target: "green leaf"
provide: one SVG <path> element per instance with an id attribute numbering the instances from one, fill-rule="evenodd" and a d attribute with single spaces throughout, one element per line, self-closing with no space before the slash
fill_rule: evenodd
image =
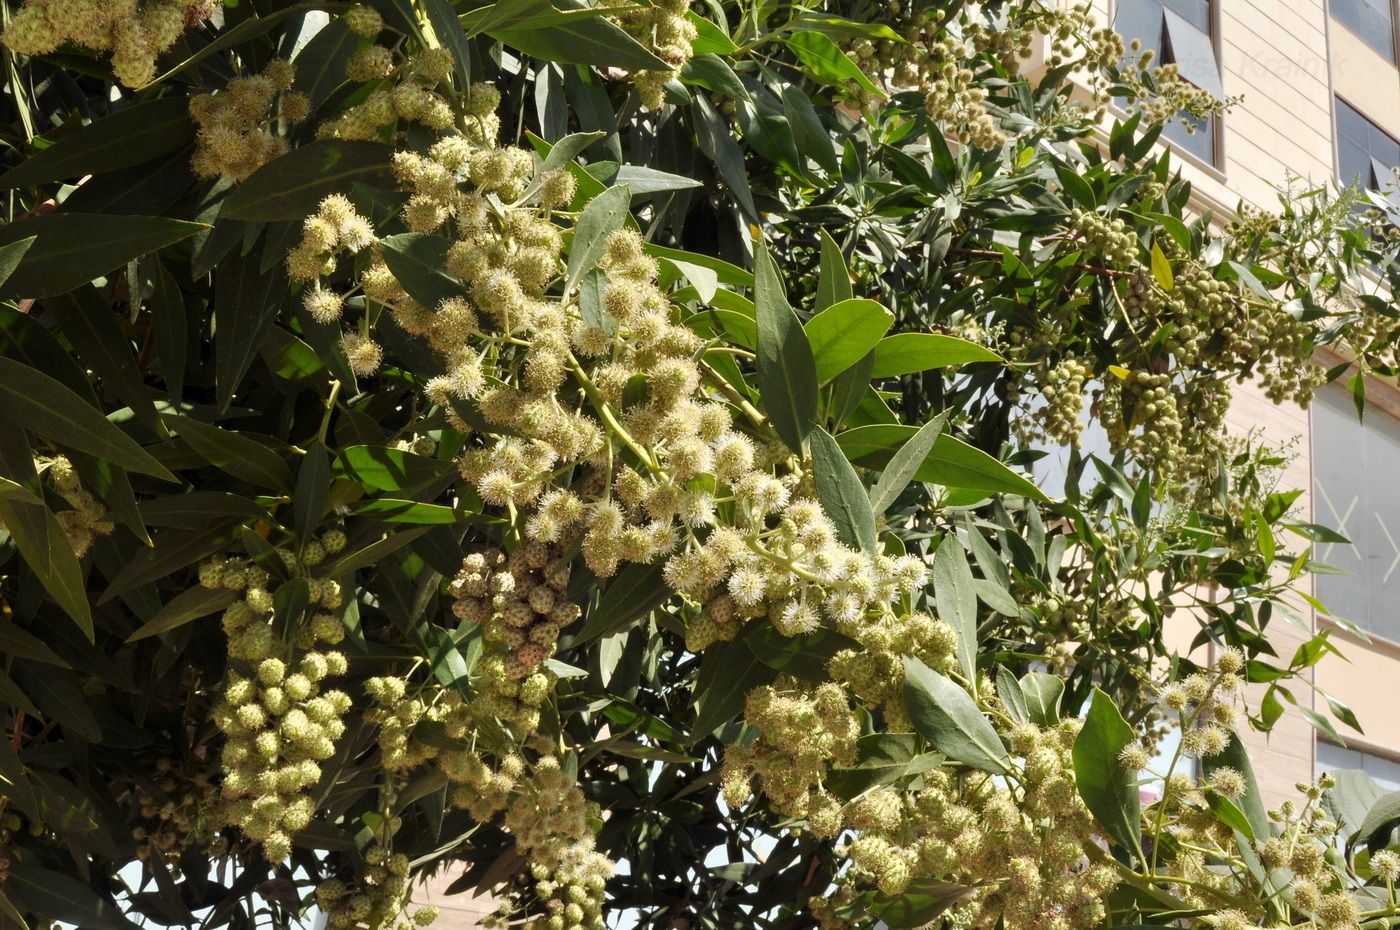
<path id="1" fill-rule="evenodd" d="M 610 235 L 623 226 L 630 214 L 631 191 L 625 186 L 616 186 L 608 189 L 593 199 L 584 209 L 575 228 L 572 243 L 569 250 L 565 286 L 566 293 L 572 291 L 584 273 L 595 266 L 605 253 Z"/>
<path id="2" fill-rule="evenodd" d="M 927 459 L 946 424 L 946 412 L 936 416 L 920 427 L 916 433 L 896 451 L 884 468 L 878 481 L 870 492 L 871 507 L 877 516 L 883 514 L 909 484 Z"/>
<path id="3" fill-rule="evenodd" d="M 875 301 L 866 299 L 846 299 L 829 306 L 807 322 L 804 328 L 813 354 L 819 384 L 825 384 L 865 356 L 879 342 L 893 322 L 893 314 Z"/>
<path id="4" fill-rule="evenodd" d="M 394 189 L 395 183 L 390 165 L 393 148 L 380 142 L 322 139 L 300 146 L 264 165 L 236 186 L 223 201 L 220 218 L 250 221 L 293 221 L 299 223 L 316 211 L 321 200 L 333 193 L 348 194 L 356 183 L 388 190 Z"/>
<path id="5" fill-rule="evenodd" d="M 827 171 L 833 174 L 837 173 L 840 167 L 832 137 L 822 125 L 816 109 L 808 95 L 794 83 L 784 83 L 781 92 L 783 108 L 791 128 L 797 149 L 805 156 L 810 158 Z M 823 249 L 830 237 L 824 229 L 820 231 L 823 239 Z"/>
<path id="6" fill-rule="evenodd" d="M 798 31 L 787 36 L 786 44 L 811 75 L 819 82 L 834 87 L 842 87 L 848 81 L 852 81 L 869 94 L 881 98 L 886 96 L 852 60 L 827 36 L 815 31 Z"/>
<path id="7" fill-rule="evenodd" d="M 473 522 L 490 522 L 496 519 L 480 515 L 465 518 L 451 507 L 447 506 L 392 498 L 378 498 L 366 502 L 355 509 L 355 515 L 371 515 L 387 523 L 404 523 L 422 525 L 451 525 L 469 520 Z"/>
<path id="8" fill-rule="evenodd" d="M 1020 680 L 1019 684 L 1030 721 L 1042 727 L 1052 727 L 1060 721 L 1060 706 L 1065 684 L 1059 677 L 1033 670 L 1024 675 Z"/>
<path id="9" fill-rule="evenodd" d="M 742 634 L 733 640 L 710 647 L 702 656 L 694 693 L 697 712 L 696 720 L 691 730 L 691 741 L 701 739 L 735 718 L 743 711 L 749 691 L 772 681 L 777 673 L 761 661 L 743 640 Z"/>
<path id="10" fill-rule="evenodd" d="M 830 771 L 824 782 L 827 788 L 843 800 L 850 800 L 874 788 L 929 771 L 939 765 L 943 758 L 939 753 L 919 753 L 917 739 L 913 734 L 897 733 L 875 733 L 860 737 L 857 741 L 857 764 L 848 768 L 836 767 Z"/>
<path id="11" fill-rule="evenodd" d="M 966 681 L 976 682 L 977 626 L 977 603 L 973 577 L 966 553 L 955 532 L 948 532 L 943 538 L 934 554 L 931 574 L 938 616 L 955 629 L 958 635 L 957 650 L 959 665 Z"/>
<path id="12" fill-rule="evenodd" d="M 98 376 L 109 391 L 128 404 L 139 419 L 152 428 L 157 428 L 157 414 L 129 338 L 122 331 L 112 306 L 92 286 L 84 286 L 70 293 L 50 298 L 47 302 L 77 354 Z"/>
<path id="13" fill-rule="evenodd" d="M 669 70 L 667 63 L 658 58 L 617 25 L 604 17 L 601 10 L 558 11 L 505 28 L 487 30 L 493 37 L 531 57 L 544 61 L 585 65 L 601 68 L 615 67 L 633 70 Z"/>
<path id="14" fill-rule="evenodd" d="M 384 537 L 359 550 L 346 554 L 330 566 L 330 570 L 337 574 L 344 574 L 377 564 L 381 560 L 417 539 L 431 530 L 433 526 L 416 526 L 409 529 L 401 530 Z"/>
<path id="15" fill-rule="evenodd" d="M 77 178 L 89 174 L 103 174 L 142 164 L 184 147 L 193 141 L 196 129 L 189 115 L 189 98 L 182 96 L 170 96 L 133 104 L 91 123 L 31 156 L 0 177 L 0 189 L 31 187 L 50 182 Z"/>
<path id="16" fill-rule="evenodd" d="M 967 692 L 948 678 L 933 670 L 916 658 L 905 657 L 904 696 L 907 710 L 916 730 L 938 750 L 950 758 L 975 769 L 1000 774 L 1010 772 L 1010 758 L 999 737 Z"/>
<path id="17" fill-rule="evenodd" d="M 697 34 L 692 43 L 692 51 L 694 55 L 713 54 L 729 56 L 737 52 L 738 47 L 720 26 L 691 9 L 686 14 L 687 19 L 695 26 Z"/>
<path id="18" fill-rule="evenodd" d="M 7 281 L 38 237 L 31 236 L 14 241 L 0 247 L 0 285 Z"/>
<path id="19" fill-rule="evenodd" d="M 452 470 L 451 463 L 384 446 L 362 445 L 344 448 L 333 465 L 333 474 L 351 478 L 361 483 L 367 489 L 390 492 L 415 490 L 437 481 Z"/>
<path id="20" fill-rule="evenodd" d="M 18 755 L 13 747 L 10 739 L 0 739 L 0 794 L 18 806 L 20 810 L 36 824 L 43 824 L 43 818 L 29 778 Z"/>
<path id="21" fill-rule="evenodd" d="M 1229 744 L 1221 754 L 1202 758 L 1202 765 L 1207 777 L 1216 770 L 1223 767 L 1232 768 L 1244 777 L 1246 785 L 1245 794 L 1233 802 L 1247 821 L 1249 829 L 1242 831 L 1261 842 L 1272 835 L 1271 822 L 1267 816 L 1266 809 L 1247 751 L 1237 732 L 1231 728 Z"/>
<path id="22" fill-rule="evenodd" d="M 591 609 L 583 625 L 573 638 L 573 645 L 577 646 L 621 630 L 648 614 L 670 597 L 671 591 L 664 581 L 661 566 L 627 562 L 607 584 L 596 606 Z"/>
<path id="23" fill-rule="evenodd" d="M 745 163 L 744 154 L 734 136 L 729 120 L 718 113 L 706 95 L 695 95 L 692 102 L 694 112 L 697 141 L 701 150 L 714 164 L 721 178 L 741 207 L 749 222 L 758 223 L 759 216 Z"/>
<path id="24" fill-rule="evenodd" d="M 1048 499 L 1035 485 L 994 458 L 944 432 L 938 437 L 931 452 L 915 474 L 915 480 L 947 487 L 1001 493 L 1012 493 L 1043 501 Z M 837 438 L 852 464 L 873 468 L 885 467 L 899 448 L 916 434 L 917 429 L 912 426 L 879 423 L 843 431 Z"/>
<path id="25" fill-rule="evenodd" d="M 238 387 L 261 348 L 268 331 L 277 317 L 285 296 L 287 276 L 283 265 L 279 263 L 263 273 L 255 254 L 241 255 L 235 252 L 223 260 L 216 270 L 214 306 L 215 382 L 220 412 L 227 410 Z"/>
<path id="26" fill-rule="evenodd" d="M 896 895 L 888 895 L 877 890 L 873 894 L 873 899 L 865 908 L 865 912 L 878 919 L 880 924 L 893 930 L 912 930 L 930 925 L 941 914 L 976 892 L 976 888 L 943 882 L 933 879 L 922 878 L 912 881 L 904 891 Z"/>
<path id="27" fill-rule="evenodd" d="M 817 310 L 823 310 L 837 303 L 853 298 L 853 290 L 849 271 L 840 247 L 825 229 L 819 231 L 820 241 L 820 261 L 815 305 Z"/>
<path id="28" fill-rule="evenodd" d="M 137 930 L 137 926 L 125 918 L 117 908 L 99 896 L 86 885 L 64 873 L 48 870 L 27 859 L 22 862 L 15 862 L 9 870 L 4 892 L 21 903 L 25 909 L 52 921 L 62 921 L 72 925 L 109 930 Z"/>
<path id="29" fill-rule="evenodd" d="M 96 602 L 101 604 L 197 562 L 226 547 L 237 535 L 235 518 L 227 517 L 191 529 L 179 528 L 170 529 L 155 535 L 153 547 L 139 550 L 130 560 L 126 562 Z M 191 495 L 175 495 L 176 500 Z"/>
<path id="30" fill-rule="evenodd" d="M 294 524 L 300 544 L 304 546 L 312 537 L 325 511 L 330 489 L 331 478 L 329 457 L 325 445 L 318 440 L 313 440 L 308 446 L 297 474 L 293 503 Z"/>
<path id="31" fill-rule="evenodd" d="M 1137 773 L 1122 765 L 1118 758 L 1124 748 L 1137 742 L 1136 736 L 1110 697 L 1096 686 L 1091 704 L 1073 748 L 1072 755 L 1079 794 L 1092 814 L 1124 851 L 1137 858 L 1141 857 L 1141 812 Z"/>
<path id="32" fill-rule="evenodd" d="M 1030 718 L 1025 696 L 1014 674 L 1006 666 L 998 667 L 996 678 L 996 692 L 1007 712 L 1015 723 L 1028 723 Z"/>
<path id="33" fill-rule="evenodd" d="M 226 609 L 238 596 L 238 592 L 223 588 L 213 589 L 197 586 L 180 593 L 165 604 L 158 613 L 124 640 L 129 643 L 175 629 L 191 621 Z"/>
<path id="34" fill-rule="evenodd" d="M 62 384 L 42 373 L 4 357 L 0 357 L 0 409 L 9 417 L 36 433 L 60 445 L 86 452 L 126 469 L 169 481 L 176 481 L 175 477 L 135 442 L 88 403 Z"/>
<path id="35" fill-rule="evenodd" d="M 764 242 L 760 239 L 755 257 L 755 311 L 758 335 L 756 379 L 764 409 L 778 434 L 793 451 L 801 454 L 804 440 L 814 424 L 817 408 L 817 378 L 814 358 L 804 331 L 793 309 L 788 303 L 782 283 Z"/>
<path id="36" fill-rule="evenodd" d="M 1348 848 L 1363 842 L 1372 848 L 1384 848 L 1391 845 L 1391 833 L 1400 821 L 1400 791 L 1393 791 L 1380 796 L 1368 810 L 1356 832 L 1348 841 Z"/>
<path id="37" fill-rule="evenodd" d="M 211 464 L 260 487 L 286 492 L 291 491 L 293 486 L 292 472 L 281 456 L 263 444 L 236 431 L 225 429 L 190 418 L 173 414 L 165 414 L 161 419 L 199 455 Z"/>
<path id="38" fill-rule="evenodd" d="M 746 102 L 751 99 L 748 91 L 727 61 L 719 55 L 711 53 L 696 54 L 680 69 L 680 76 L 683 81 Z"/>
<path id="39" fill-rule="evenodd" d="M 1166 257 L 1158 242 L 1154 241 L 1151 250 L 1151 268 L 1153 276 L 1160 287 L 1165 291 L 1171 292 L 1174 288 L 1174 276 L 1170 261 Z"/>
<path id="40" fill-rule="evenodd" d="M 873 555 L 878 553 L 878 536 L 875 523 L 875 515 L 864 486 L 835 439 L 823 427 L 817 426 L 810 434 L 811 455 L 813 464 L 813 480 L 818 500 L 826 514 L 831 518 L 843 543 Z"/>
<path id="41" fill-rule="evenodd" d="M 90 643 L 94 638 L 93 622 L 82 568 L 61 525 L 45 504 L 28 489 L 8 479 L 0 478 L 0 523 L 7 527 L 23 559 L 54 600 L 78 625 Z"/>
<path id="42" fill-rule="evenodd" d="M 446 269 L 446 254 L 451 244 L 440 236 L 415 233 L 404 233 L 380 239 L 380 244 L 386 265 L 410 296 L 425 307 L 435 309 L 443 300 L 464 295 L 466 290 L 464 283 Z"/>
<path id="43" fill-rule="evenodd" d="M 48 213 L 21 219 L 0 229 L 0 247 L 33 237 L 34 241 L 0 289 L 0 297 L 47 297 L 67 292 L 124 265 L 134 259 L 187 238 L 206 227 L 202 224 L 154 216 L 116 216 L 96 214 Z"/>
<path id="44" fill-rule="evenodd" d="M 882 339 L 876 347 L 876 362 L 872 377 L 887 378 L 937 369 L 970 362 L 997 362 L 1003 359 L 993 351 L 958 337 L 928 333 L 901 333 Z"/>

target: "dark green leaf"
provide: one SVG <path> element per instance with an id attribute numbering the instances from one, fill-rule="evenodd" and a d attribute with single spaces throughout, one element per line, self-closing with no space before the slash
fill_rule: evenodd
<path id="1" fill-rule="evenodd" d="M 1073 748 L 1073 762 L 1079 794 L 1092 814 L 1125 852 L 1134 857 L 1141 857 L 1141 811 L 1136 772 L 1125 767 L 1118 759 L 1124 748 L 1137 742 L 1135 734 L 1109 696 L 1095 686 L 1091 704 Z"/>
<path id="2" fill-rule="evenodd" d="M 50 298 L 47 303 L 78 355 L 98 376 L 109 391 L 127 403 L 142 422 L 158 429 L 156 409 L 138 366 L 136 355 L 129 338 L 121 331 L 116 314 L 111 305 L 92 287 L 84 286 L 70 293 Z"/>
<path id="3" fill-rule="evenodd" d="M 935 748 L 950 758 L 973 768 L 999 774 L 1010 772 L 1010 758 L 999 737 L 967 692 L 948 678 L 931 669 L 917 658 L 905 657 L 904 697 L 909 716 L 915 727 Z"/>
<path id="4" fill-rule="evenodd" d="M 238 593 L 229 589 L 213 589 L 197 586 L 177 595 L 164 605 L 161 610 L 126 639 L 128 643 L 170 631 L 191 621 L 225 609 L 238 597 Z"/>
<path id="5" fill-rule="evenodd" d="M 816 109 L 811 100 L 796 84 L 784 83 L 781 94 L 784 111 L 791 128 L 797 149 L 805 156 L 811 159 L 828 172 L 837 173 L 840 167 L 831 136 L 822 125 Z M 829 236 L 822 229 L 823 249 Z"/>
<path id="6" fill-rule="evenodd" d="M 934 555 L 932 569 L 932 581 L 937 609 L 940 618 L 952 626 L 958 633 L 957 653 L 960 667 L 966 681 L 976 682 L 977 624 L 977 604 L 973 578 L 964 548 L 953 531 L 943 537 Z"/>
<path id="7" fill-rule="evenodd" d="M 695 688 L 696 720 L 691 731 L 692 740 L 703 738 L 736 717 L 743 711 L 749 691 L 773 680 L 777 673 L 758 659 L 740 636 L 728 642 L 712 646 L 703 654 Z"/>
<path id="8" fill-rule="evenodd" d="M 35 239 L 8 279 L 0 287 L 0 297 L 45 297 L 65 293 L 126 264 L 136 258 L 187 238 L 204 228 L 201 224 L 154 216 L 110 216 L 97 214 L 49 213 L 21 219 L 0 229 L 0 247 L 31 237 Z"/>
<path id="9" fill-rule="evenodd" d="M 182 293 L 165 265 L 157 259 L 153 264 L 149 304 L 157 354 L 168 394 L 172 400 L 178 400 L 183 394 L 188 341 L 186 312 Z"/>
<path id="10" fill-rule="evenodd" d="M 357 480 L 368 489 L 391 492 L 417 489 L 436 481 L 451 471 L 450 463 L 383 446 L 360 445 L 343 449 L 333 465 L 333 473 Z"/>
<path id="11" fill-rule="evenodd" d="M 17 422 L 58 444 L 83 451 L 132 471 L 171 481 L 175 480 L 174 476 L 123 432 L 89 404 L 62 384 L 46 375 L 4 357 L 0 357 L 0 409 Z"/>
<path id="12" fill-rule="evenodd" d="M 552 15 L 502 28 L 488 30 L 492 36 L 534 58 L 546 61 L 586 65 L 601 68 L 614 67 L 639 70 L 669 70 L 669 66 L 650 52 L 618 26 L 601 15 L 601 11 L 580 10 L 566 12 L 554 11 Z"/>
<path id="13" fill-rule="evenodd" d="M 254 254 L 242 255 L 234 253 L 221 262 L 216 271 L 214 309 L 215 379 L 220 411 L 227 410 L 238 387 L 258 353 L 269 329 L 278 315 L 286 290 L 286 271 L 280 263 L 263 273 Z"/>
<path id="14" fill-rule="evenodd" d="M 782 282 L 764 243 L 760 240 L 755 257 L 755 306 L 758 340 L 757 381 L 765 410 L 778 434 L 793 451 L 801 453 L 804 440 L 814 424 L 817 405 L 817 376 L 812 351 L 800 322 L 787 300 Z"/>
<path id="15" fill-rule="evenodd" d="M 410 296 L 427 308 L 436 308 L 443 300 L 463 296 L 466 286 L 446 269 L 446 253 L 451 243 L 439 236 L 414 233 L 404 233 L 380 239 L 380 244 L 386 265 Z"/>
<path id="16" fill-rule="evenodd" d="M 232 190 L 223 201 L 220 218 L 250 221 L 301 221 L 315 212 L 321 200 L 332 193 L 348 194 L 356 183 L 392 190 L 395 185 L 390 165 L 391 147 L 380 142 L 322 139 L 294 149 L 263 166 Z"/>
<path id="17" fill-rule="evenodd" d="M 33 155 L 0 177 L 0 189 L 31 187 L 50 182 L 77 178 L 89 174 L 103 174 L 138 165 L 182 148 L 194 140 L 195 128 L 189 116 L 188 97 L 172 96 L 137 103 L 119 110 L 86 126 Z"/>
<path id="18" fill-rule="evenodd" d="M 937 753 L 919 753 L 917 738 L 913 734 L 895 733 L 875 733 L 860 737 L 857 742 L 857 764 L 851 768 L 833 768 L 825 780 L 826 787 L 842 799 L 848 800 L 874 788 L 897 781 L 902 778 L 924 773 L 939 765 L 943 757 Z"/>
<path id="19" fill-rule="evenodd" d="M 0 523 L 7 527 L 23 559 L 55 601 L 78 625 L 90 642 L 94 637 L 93 623 L 82 568 L 61 525 L 44 503 L 28 489 L 8 479 L 0 478 Z"/>
<path id="20" fill-rule="evenodd" d="M 872 555 L 877 553 L 878 537 L 875 524 L 875 515 L 865 488 L 835 439 L 823 427 L 817 426 L 810 434 L 811 455 L 813 464 L 813 479 L 817 497 L 824 511 L 832 520 L 840 538 L 846 545 L 863 550 Z"/>
<path id="21" fill-rule="evenodd" d="M 1012 672 L 1007 668 L 1003 666 L 998 668 L 996 677 L 997 689 L 997 694 L 1010 717 L 1017 723 L 1024 723 L 1029 722 L 1030 718 L 1025 696 L 1020 687 L 1019 683 Z"/>
<path id="22" fill-rule="evenodd" d="M 34 236 L 16 240 L 0 247 L 0 285 L 4 284 L 18 266 L 26 253 L 36 240 Z"/>
<path id="23" fill-rule="evenodd" d="M 1048 499 L 1035 485 L 994 458 L 944 432 L 938 438 L 933 448 L 915 475 L 915 480 L 954 488 L 1019 494 L 1037 500 Z M 841 432 L 837 439 L 852 463 L 866 467 L 879 468 L 886 465 L 897 450 L 918 431 L 915 427 L 890 423 L 863 426 Z"/>
<path id="24" fill-rule="evenodd" d="M 574 636 L 573 643 L 579 645 L 620 630 L 645 616 L 667 599 L 672 593 L 664 581 L 661 566 L 636 563 L 628 563 L 609 581 L 597 604 L 589 613 L 583 625 Z"/>
<path id="25" fill-rule="evenodd" d="M 319 441 L 314 441 L 307 446 L 306 454 L 298 470 L 293 500 L 294 526 L 300 543 L 304 546 L 313 536 L 325 511 L 330 489 L 330 462 L 325 446 Z"/>
<path id="26" fill-rule="evenodd" d="M 286 492 L 292 489 L 293 483 L 291 470 L 281 456 L 263 444 L 236 431 L 225 429 L 190 418 L 167 413 L 161 419 L 198 454 L 211 464 L 258 486 Z"/>

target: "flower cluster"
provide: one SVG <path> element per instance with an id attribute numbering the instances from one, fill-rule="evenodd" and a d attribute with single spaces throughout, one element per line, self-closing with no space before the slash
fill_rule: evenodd
<path id="1" fill-rule="evenodd" d="M 201 586 L 239 591 L 242 596 L 223 613 L 222 626 L 227 639 L 230 668 L 221 699 L 212 712 L 213 721 L 227 737 L 221 756 L 227 771 L 221 784 L 220 823 L 239 827 L 247 838 L 259 844 L 268 860 L 279 863 L 291 854 L 292 836 L 312 822 L 316 804 L 309 790 L 322 776 L 321 764 L 332 757 L 345 727 L 342 718 L 352 706 L 349 696 L 338 690 L 321 690 L 324 679 L 345 674 L 348 662 L 342 652 L 317 650 L 321 643 L 337 643 L 345 634 L 339 620 L 329 612 L 340 606 L 340 586 L 330 579 L 305 579 L 310 603 L 324 609 L 296 627 L 288 643 L 274 629 L 274 598 L 267 588 L 268 571 L 239 559 L 208 562 L 200 571 Z M 305 546 L 300 559 L 281 549 L 287 568 L 310 568 L 345 545 L 344 533 L 333 531 Z"/>
<path id="2" fill-rule="evenodd" d="M 206 771 L 199 769 L 192 772 L 183 771 L 170 758 L 160 757 L 155 762 L 155 778 L 150 784 L 133 784 L 131 799 L 138 820 L 131 833 L 137 844 L 137 858 L 143 860 L 159 855 L 173 875 L 179 877 L 181 853 L 191 845 L 210 848 L 216 845 L 216 821 L 219 801 L 217 787 Z"/>
<path id="3" fill-rule="evenodd" d="M 454 64 L 451 53 L 444 49 L 427 47 L 408 55 L 394 47 L 371 43 L 355 51 L 346 62 L 346 77 L 371 88 L 365 98 L 347 108 L 340 115 L 318 126 L 317 136 L 350 139 L 374 139 L 402 123 L 415 123 L 437 132 L 454 126 L 456 117 L 450 104 L 439 88 L 450 83 Z M 356 4 L 344 16 L 344 22 L 354 34 L 373 39 L 385 29 L 379 12 L 368 6 Z"/>
<path id="4" fill-rule="evenodd" d="M 104 505 L 82 485 L 81 480 L 69 459 L 61 455 L 48 458 L 42 457 L 35 460 L 36 470 L 50 481 L 55 492 L 68 504 L 71 509 L 58 511 L 55 515 L 74 553 L 80 558 L 88 552 L 96 537 L 110 535 L 114 528 Z"/>
<path id="5" fill-rule="evenodd" d="M 307 117 L 311 103 L 306 96 L 291 90 L 295 69 L 290 61 L 278 58 L 270 61 L 261 74 L 232 79 L 221 92 L 198 95 L 190 99 L 190 115 L 198 127 L 193 165 L 196 174 L 205 178 L 220 177 L 241 181 L 265 163 L 286 151 L 286 142 L 269 128 L 268 122 L 271 117 L 288 124 L 299 123 Z"/>
<path id="6" fill-rule="evenodd" d="M 334 877 L 323 880 L 316 886 L 315 895 L 316 904 L 327 916 L 328 926 L 334 930 L 347 930 L 358 927 L 374 930 L 419 930 L 432 924 L 439 915 L 438 908 L 431 906 L 414 908 L 409 914 L 411 903 L 410 864 L 407 855 L 392 852 L 390 847 L 376 842 L 363 854 L 366 865 L 363 874 L 346 878 Z"/>
<path id="7" fill-rule="evenodd" d="M 662 0 L 654 3 L 636 3 L 613 15 L 624 29 L 669 66 L 673 70 L 642 70 L 632 75 L 632 81 L 644 106 L 651 109 L 660 108 L 664 99 L 664 85 L 675 77 L 675 72 L 690 60 L 692 53 L 692 44 L 697 36 L 697 29 L 687 16 L 690 4 L 685 0 Z"/>
<path id="8" fill-rule="evenodd" d="M 52 53 L 65 43 L 71 43 L 99 52 L 110 53 L 116 80 L 129 87 L 140 88 L 156 78 L 155 59 L 174 44 L 184 31 L 212 15 L 219 5 L 211 0 L 25 0 L 23 7 L 14 13 L 2 39 L 9 48 L 21 54 L 38 56 Z"/>

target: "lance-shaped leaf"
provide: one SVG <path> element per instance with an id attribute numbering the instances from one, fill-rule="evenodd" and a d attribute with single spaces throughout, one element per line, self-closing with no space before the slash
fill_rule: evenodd
<path id="1" fill-rule="evenodd" d="M 1010 772 L 1010 758 L 998 735 L 966 691 L 950 679 L 932 669 L 916 658 L 905 657 L 904 696 L 907 710 L 916 730 L 938 750 L 951 759 L 978 770 L 1001 774 Z"/>
<path id="2" fill-rule="evenodd" d="M 23 559 L 55 602 L 76 622 L 90 642 L 94 636 L 93 622 L 82 568 L 62 527 L 43 501 L 22 485 L 0 477 L 0 520 L 8 529 Z"/>
<path id="3" fill-rule="evenodd" d="M 33 242 L 0 289 L 0 297 L 45 297 L 64 293 L 125 265 L 129 261 L 189 237 L 207 227 L 201 224 L 155 216 L 115 216 L 96 214 L 50 213 L 19 220 L 0 229 L 0 248 L 33 236 Z"/>
<path id="4" fill-rule="evenodd" d="M 871 507 L 877 516 L 884 513 L 904 489 L 909 485 L 932 450 L 946 423 L 946 414 L 939 414 L 923 425 L 891 458 L 883 470 L 880 478 L 870 492 Z"/>
<path id="5" fill-rule="evenodd" d="M 348 194 L 356 183 L 392 190 L 395 186 L 390 164 L 392 147 L 378 142 L 322 139 L 297 148 L 264 165 L 231 191 L 223 203 L 219 218 L 252 221 L 301 221 L 315 212 L 321 200 L 332 193 Z"/>
<path id="6" fill-rule="evenodd" d="M 836 440 L 824 429 L 818 426 L 811 433 L 810 440 L 813 469 L 813 480 L 818 500 L 835 525 L 839 537 L 844 544 L 876 555 L 878 540 L 874 512 L 864 486 L 845 456 Z"/>
<path id="7" fill-rule="evenodd" d="M 935 600 L 939 617 L 958 631 L 957 654 L 962 672 L 967 681 L 976 682 L 977 624 L 977 602 L 973 576 L 963 547 L 955 533 L 949 532 L 943 539 L 934 555 L 932 570 L 932 577 Z"/>
<path id="8" fill-rule="evenodd" d="M 89 124 L 30 157 L 0 177 L 0 189 L 26 187 L 93 174 L 107 173 L 143 164 L 168 152 L 176 151 L 193 141 L 196 129 L 189 115 L 188 97 L 171 96 L 137 103 Z"/>
<path id="9" fill-rule="evenodd" d="M 1141 858 L 1141 806 L 1136 772 L 1123 765 L 1119 757 L 1123 749 L 1137 742 L 1137 737 L 1109 696 L 1096 686 L 1090 707 L 1072 751 L 1073 762 L 1078 790 L 1087 807 L 1112 839 L 1131 856 Z"/>
<path id="10" fill-rule="evenodd" d="M 215 331 L 215 379 L 220 411 L 227 410 L 235 392 L 259 351 L 270 327 L 277 316 L 285 296 L 286 272 L 281 263 L 262 273 L 255 254 L 241 255 L 234 253 L 219 264 L 216 276 L 214 309 Z"/>
<path id="11" fill-rule="evenodd" d="M 885 378 L 921 372 L 971 362 L 1003 361 L 997 353 L 964 339 L 940 334 L 924 333 L 899 333 L 881 340 L 876 349 L 876 358 L 873 377 Z"/>
<path id="12" fill-rule="evenodd" d="M 796 314 L 787 300 L 783 285 L 765 244 L 761 239 L 755 257 L 755 311 L 758 341 L 757 380 L 764 408 L 779 435 L 792 450 L 801 454 L 804 441 L 815 420 L 817 407 L 817 374 L 811 347 Z"/>
<path id="13" fill-rule="evenodd" d="M 32 431 L 58 444 L 82 451 L 133 471 L 170 481 L 175 477 L 140 446 L 83 399 L 59 382 L 29 367 L 0 356 L 0 410 Z"/>
<path id="14" fill-rule="evenodd" d="M 578 220 L 569 252 L 566 274 L 565 291 L 571 291 L 585 272 L 593 268 L 605 253 L 608 241 L 613 232 L 621 228 L 628 218 L 631 192 L 624 184 L 606 190 L 593 199 L 584 209 Z"/>

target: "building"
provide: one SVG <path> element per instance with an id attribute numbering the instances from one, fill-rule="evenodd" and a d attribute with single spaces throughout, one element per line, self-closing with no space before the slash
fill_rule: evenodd
<path id="1" fill-rule="evenodd" d="M 1313 184 L 1356 179 L 1371 189 L 1392 185 L 1400 156 L 1400 4 L 1397 0 L 1097 0 L 1098 8 L 1126 38 L 1138 37 L 1165 62 L 1176 62 L 1183 77 L 1221 97 L 1242 97 L 1242 103 L 1192 135 L 1178 128 L 1164 134 L 1193 186 L 1196 207 L 1229 218 L 1240 201 L 1270 209 L 1277 205 L 1276 190 L 1295 176 Z M 1326 631 L 1345 659 L 1327 656 L 1315 670 L 1315 684 L 1354 710 L 1365 732 L 1359 734 L 1339 725 L 1346 745 L 1323 739 L 1296 709 L 1285 715 L 1271 735 L 1245 735 L 1265 797 L 1273 802 L 1294 793 L 1294 785 L 1332 768 L 1362 768 L 1389 788 L 1400 788 L 1400 611 L 1384 595 L 1400 592 L 1400 499 L 1392 480 L 1400 474 L 1400 393 L 1392 384 L 1367 383 L 1365 418 L 1359 424 L 1350 393 L 1338 385 L 1323 389 L 1310 410 L 1276 405 L 1248 388 L 1239 390 L 1229 420 L 1241 433 L 1262 428 L 1266 440 L 1297 443 L 1282 486 L 1309 489 L 1298 503 L 1302 517 L 1342 531 L 1356 546 L 1319 546 L 1318 557 L 1353 574 L 1316 576 L 1314 594 L 1337 615 L 1349 619 L 1369 635 L 1367 642 L 1303 603 L 1299 612 L 1318 632 Z M 1276 649 L 1285 660 L 1303 637 L 1286 623 L 1273 623 Z M 1295 688 L 1298 703 L 1326 715 L 1325 701 Z"/>

